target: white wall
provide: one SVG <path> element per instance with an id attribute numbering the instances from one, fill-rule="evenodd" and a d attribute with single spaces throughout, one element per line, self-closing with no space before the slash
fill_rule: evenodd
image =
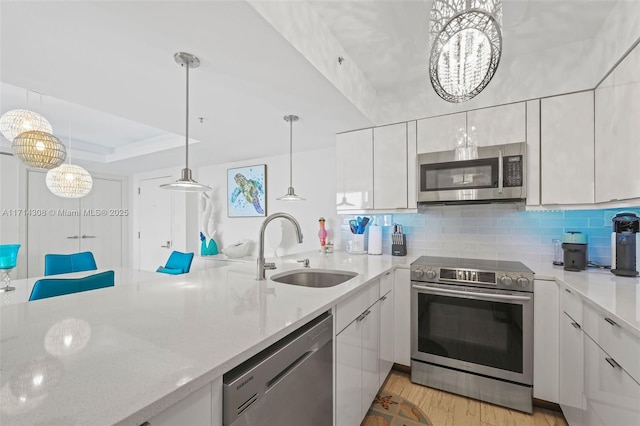
<path id="1" fill-rule="evenodd" d="M 303 244 L 297 244 L 293 227 L 283 219 L 268 224 L 265 237 L 265 257 L 274 257 L 276 248 L 278 256 L 319 249 L 319 240 L 317 234 L 319 229 L 318 218 L 324 216 L 329 236 L 339 249 L 341 220 L 336 213 L 335 200 L 336 173 L 335 166 L 335 145 L 332 140 L 329 148 L 293 154 L 293 185 L 297 194 L 307 200 L 294 202 L 280 201 L 275 199 L 285 194 L 289 185 L 289 155 L 256 158 L 239 162 L 203 167 L 198 170 L 198 182 L 213 186 L 214 218 L 216 234 L 215 239 L 219 247 L 223 248 L 245 238 L 253 241 L 252 255 L 256 257 L 260 227 L 265 217 L 229 218 L 227 214 L 226 188 L 227 184 L 227 169 L 260 164 L 266 164 L 267 176 L 267 215 L 279 212 L 285 212 L 294 216 L 301 225 L 304 238 Z"/>
<path id="2" fill-rule="evenodd" d="M 17 216 L 15 210 L 26 209 L 26 204 L 24 191 L 26 179 L 26 169 L 22 166 L 16 158 L 8 154 L 0 153 L 0 244 L 21 244 L 22 246 L 18 254 L 18 260 L 16 269 L 10 273 L 13 279 L 22 278 L 26 277 L 26 234 L 25 230 L 26 224 L 26 216 L 22 215 Z"/>

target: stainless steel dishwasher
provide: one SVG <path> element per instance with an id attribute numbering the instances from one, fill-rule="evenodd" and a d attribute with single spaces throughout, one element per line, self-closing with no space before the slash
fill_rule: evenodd
<path id="1" fill-rule="evenodd" d="M 330 426 L 333 422 L 333 377 L 332 373 L 333 349 L 333 316 L 327 312 L 316 318 L 227 373 L 223 377 L 223 420 L 225 426 L 239 426 L 243 425 L 260 426 L 301 426 Z"/>

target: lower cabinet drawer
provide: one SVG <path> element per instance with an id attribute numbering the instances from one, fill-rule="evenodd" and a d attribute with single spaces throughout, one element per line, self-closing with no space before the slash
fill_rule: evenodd
<path id="1" fill-rule="evenodd" d="M 602 348 L 616 360 L 622 367 L 630 375 L 638 382 L 640 382 L 640 339 L 623 328 L 615 322 L 615 320 L 591 306 L 585 303 L 583 313 L 584 317 L 583 324 L 583 330 L 588 335 Z"/>
<path id="2" fill-rule="evenodd" d="M 584 336 L 585 362 L 584 368 L 585 376 L 585 395 L 589 405 L 588 410 L 592 408 L 595 413 L 604 425 L 619 426 L 633 426 L 640 425 L 640 385 L 633 380 L 624 370 L 617 365 L 615 359 L 605 352 L 589 337 Z"/>
<path id="3" fill-rule="evenodd" d="M 364 285 L 364 288 L 359 291 L 348 299 L 338 304 L 336 310 L 336 333 L 340 332 L 378 300 L 380 296 L 380 287 L 379 280 L 377 279 L 372 282 Z"/>
<path id="4" fill-rule="evenodd" d="M 575 291 L 561 285 L 560 288 L 560 311 L 564 312 L 580 325 L 583 321 L 583 305 L 582 300 Z"/>

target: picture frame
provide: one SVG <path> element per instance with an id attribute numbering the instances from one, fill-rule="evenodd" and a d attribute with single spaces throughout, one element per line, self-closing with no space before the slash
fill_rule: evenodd
<path id="1" fill-rule="evenodd" d="M 267 208 L 266 164 L 261 164 L 235 168 L 227 169 L 227 197 L 228 217 L 265 217 Z"/>

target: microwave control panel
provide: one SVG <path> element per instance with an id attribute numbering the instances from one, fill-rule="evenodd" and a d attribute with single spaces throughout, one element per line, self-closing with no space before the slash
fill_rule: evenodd
<path id="1" fill-rule="evenodd" d="M 524 172 L 523 161 L 523 155 L 515 155 L 513 156 L 507 156 L 503 157 L 503 171 L 504 169 L 503 186 L 506 187 L 519 187 L 523 185 L 523 176 Z"/>

